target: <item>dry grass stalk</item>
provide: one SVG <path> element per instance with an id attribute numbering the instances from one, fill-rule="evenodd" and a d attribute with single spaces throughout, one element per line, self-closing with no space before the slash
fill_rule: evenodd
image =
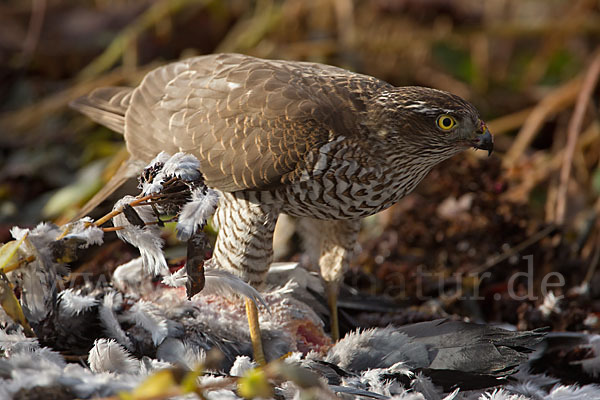
<path id="1" fill-rule="evenodd" d="M 582 86 L 583 78 L 577 77 L 554 90 L 542 99 L 533 110 L 523 125 L 511 147 L 508 151 L 503 161 L 504 166 L 509 168 L 514 166 L 533 140 L 545 121 L 551 116 L 573 104 Z"/>
<path id="2" fill-rule="evenodd" d="M 586 110 L 588 106 L 591 96 L 597 84 L 600 73 L 600 50 L 598 50 L 586 73 L 582 88 L 578 96 L 574 112 L 569 122 L 567 133 L 567 141 L 562 164 L 560 176 L 560 181 L 557 194 L 556 209 L 555 215 L 557 224 L 563 224 L 565 219 L 566 201 L 568 185 L 573 161 L 573 157 Z"/>

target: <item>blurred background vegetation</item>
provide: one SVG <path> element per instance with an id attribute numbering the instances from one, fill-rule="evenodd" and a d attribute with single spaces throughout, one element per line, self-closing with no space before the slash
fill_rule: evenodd
<path id="1" fill-rule="evenodd" d="M 367 221 L 355 284 L 365 275 L 389 282 L 414 280 L 415 266 L 464 272 L 502 271 L 485 296 L 505 293 L 501 283 L 508 273 L 525 268 L 521 255 L 534 254 L 541 272 L 560 271 L 567 276 L 567 287 L 594 286 L 595 269 L 600 257 L 600 227 L 597 221 L 600 148 L 599 91 L 596 83 L 600 66 L 600 0 L 223 0 L 31 0 L 8 0 L 0 3 L 0 241 L 7 241 L 12 224 L 29 225 L 48 219 L 65 221 L 99 188 L 124 156 L 122 137 L 67 109 L 69 101 L 102 85 L 134 85 L 153 67 L 172 60 L 216 52 L 239 52 L 266 58 L 302 60 L 332 64 L 381 78 L 395 85 L 423 85 L 450 91 L 475 103 L 495 136 L 497 150 L 490 160 L 473 151 L 442 165 L 410 196 L 382 215 Z M 491 315 L 532 326 L 538 324 L 521 316 L 544 299 L 523 310 L 521 304 L 496 304 L 467 313 Z M 580 329 L 588 313 L 600 313 L 599 296 L 591 292 L 579 306 L 581 316 L 558 323 L 564 328 Z M 367 279 L 379 291 L 386 289 Z"/>

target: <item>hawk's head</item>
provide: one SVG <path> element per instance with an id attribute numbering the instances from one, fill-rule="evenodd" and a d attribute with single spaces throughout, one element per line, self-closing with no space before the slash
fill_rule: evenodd
<path id="1" fill-rule="evenodd" d="M 387 141 L 396 141 L 404 147 L 425 157 L 429 155 L 439 158 L 447 158 L 467 148 L 473 148 L 487 150 L 490 155 L 494 148 L 493 138 L 485 123 L 481 120 L 478 111 L 468 102 L 458 96 L 439 90 L 422 87 L 398 87 L 391 91 L 383 92 L 378 99 L 378 103 L 383 105 L 385 122 L 386 137 Z"/>

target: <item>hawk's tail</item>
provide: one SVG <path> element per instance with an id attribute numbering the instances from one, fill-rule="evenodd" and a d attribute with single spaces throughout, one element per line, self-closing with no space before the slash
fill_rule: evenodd
<path id="1" fill-rule="evenodd" d="M 78 219 L 86 215 L 93 210 L 106 199 L 129 179 L 135 177 L 144 169 L 145 163 L 134 159 L 125 160 L 107 183 L 81 208 L 75 218 Z"/>
<path id="2" fill-rule="evenodd" d="M 94 121 L 111 129 L 119 133 L 123 134 L 125 125 L 125 114 L 130 105 L 133 88 L 125 87 L 105 87 L 96 89 L 89 94 L 81 97 L 71 102 L 70 106 L 84 114 Z"/>

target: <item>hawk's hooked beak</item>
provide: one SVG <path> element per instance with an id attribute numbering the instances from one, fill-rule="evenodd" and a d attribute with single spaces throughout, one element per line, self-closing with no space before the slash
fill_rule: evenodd
<path id="1" fill-rule="evenodd" d="M 490 132 L 486 125 L 482 121 L 481 131 L 482 133 L 478 135 L 475 143 L 473 147 L 477 149 L 488 150 L 488 156 L 492 154 L 494 146 L 493 137 Z"/>

